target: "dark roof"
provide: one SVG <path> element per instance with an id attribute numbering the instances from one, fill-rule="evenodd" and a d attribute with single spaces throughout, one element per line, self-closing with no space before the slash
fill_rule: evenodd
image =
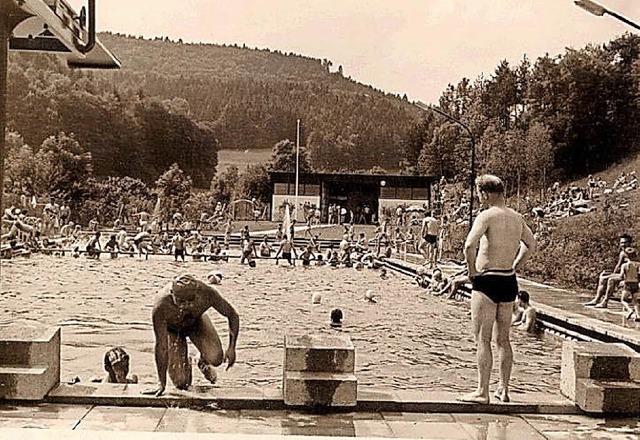
<path id="1" fill-rule="evenodd" d="M 382 181 L 391 186 L 425 186 L 432 182 L 437 182 L 439 178 L 434 176 L 397 175 L 375 174 L 311 173 L 301 173 L 299 176 L 299 183 L 317 183 L 321 182 L 344 183 L 367 184 L 374 184 L 379 185 Z M 295 182 L 295 172 L 270 171 L 268 174 L 272 183 Z"/>

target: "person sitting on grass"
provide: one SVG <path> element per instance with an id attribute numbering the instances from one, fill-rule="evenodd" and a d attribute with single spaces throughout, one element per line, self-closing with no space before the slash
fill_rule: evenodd
<path id="1" fill-rule="evenodd" d="M 537 313 L 536 309 L 530 305 L 530 297 L 527 291 L 521 290 L 518 293 L 518 298 L 517 305 L 518 311 L 516 319 L 513 321 L 512 325 L 517 327 L 520 330 L 531 333 L 535 332 Z"/>
<path id="2" fill-rule="evenodd" d="M 626 313 L 626 318 L 628 319 L 635 315 L 635 321 L 640 321 L 640 305 L 638 301 L 637 295 L 639 288 L 639 278 L 638 274 L 640 265 L 637 260 L 637 252 L 635 248 L 630 247 L 625 249 L 628 259 L 628 261 L 621 266 L 621 273 L 623 277 L 623 289 L 621 298 L 621 302 Z"/>

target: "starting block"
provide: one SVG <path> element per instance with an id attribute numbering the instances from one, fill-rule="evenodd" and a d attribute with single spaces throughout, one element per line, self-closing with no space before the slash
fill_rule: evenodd
<path id="1" fill-rule="evenodd" d="M 355 406 L 357 401 L 357 379 L 354 374 L 355 362 L 355 349 L 349 337 L 340 335 L 304 335 L 302 336 L 285 336 L 285 353 L 283 379 L 283 392 L 285 405 L 296 406 L 327 407 L 344 407 Z"/>
<path id="2" fill-rule="evenodd" d="M 585 412 L 599 413 L 640 414 L 640 354 L 623 344 L 615 343 L 565 341 L 563 345 L 561 375 L 561 392 Z"/>
<path id="3" fill-rule="evenodd" d="M 42 400 L 60 381 L 60 354 L 61 332 L 59 327 L 51 328 L 29 328 L 14 326 L 0 328 L 0 400 Z"/>

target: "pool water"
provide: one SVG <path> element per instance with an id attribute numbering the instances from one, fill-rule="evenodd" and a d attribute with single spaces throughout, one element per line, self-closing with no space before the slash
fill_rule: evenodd
<path id="1" fill-rule="evenodd" d="M 356 349 L 356 372 L 359 387 L 444 391 L 468 391 L 476 385 L 475 346 L 471 333 L 468 304 L 428 295 L 408 278 L 394 273 L 386 280 L 381 280 L 376 271 L 341 268 L 276 265 L 273 260 L 259 260 L 256 269 L 236 263 L 174 262 L 171 257 L 152 257 L 149 261 L 125 257 L 97 260 L 36 255 L 29 259 L 2 260 L 1 264 L 0 325 L 17 324 L 21 325 L 44 324 L 62 326 L 62 381 L 78 375 L 82 381 L 104 376 L 102 361 L 105 351 L 113 346 L 122 345 L 131 357 L 131 371 L 140 377 L 140 383 L 156 383 L 151 312 L 158 290 L 178 274 L 188 272 L 202 278 L 214 268 L 223 272 L 224 278 L 218 290 L 238 311 L 241 321 L 236 365 L 228 371 L 218 368 L 218 384 L 237 388 L 247 385 L 281 388 L 285 334 L 311 334 L 336 332 L 329 326 L 331 309 L 340 308 L 344 315 L 342 333 L 350 336 Z M 540 392 L 558 394 L 561 354 L 561 342 L 514 331 L 512 335 L 514 349 L 513 392 Z M 212 311 L 208 311 L 226 347 L 228 332 L 226 319 Z M 379 298 L 378 304 L 366 301 L 363 296 L 371 288 Z M 194 384 L 207 385 L 199 371 L 195 370 Z M 322 304 L 312 304 L 311 295 L 318 292 L 322 295 Z M 497 382 L 497 355 L 495 355 L 492 382 Z M 190 353 L 195 364 L 195 348 L 190 344 Z"/>

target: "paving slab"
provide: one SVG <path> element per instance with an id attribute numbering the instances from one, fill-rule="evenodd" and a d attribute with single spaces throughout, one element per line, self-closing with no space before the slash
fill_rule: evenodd
<path id="1" fill-rule="evenodd" d="M 543 435 L 549 440 L 580 439 L 609 439 L 613 440 L 622 439 L 626 440 L 640 438 L 640 422 L 637 418 L 596 418 L 583 415 L 522 415 L 522 418 L 528 422 L 531 426 Z"/>
<path id="2" fill-rule="evenodd" d="M 524 419 L 516 415 L 484 414 L 454 414 L 453 417 L 456 422 L 460 423 L 463 428 L 468 433 L 475 439 L 507 439 L 511 438 L 521 440 L 545 440 L 544 436 L 534 428 Z"/>
<path id="3" fill-rule="evenodd" d="M 0 404 L 0 427 L 24 428 L 59 429 L 74 429 L 81 419 L 88 414 L 92 407 L 91 405 L 59 405 L 47 404 L 27 405 L 3 404 Z"/>
<path id="4" fill-rule="evenodd" d="M 167 410 L 166 408 L 150 408 L 130 407 L 108 406 L 96 406 L 85 416 L 75 428 L 77 430 L 124 431 L 128 432 L 135 431 L 154 431 L 159 424 L 164 415 Z"/>

